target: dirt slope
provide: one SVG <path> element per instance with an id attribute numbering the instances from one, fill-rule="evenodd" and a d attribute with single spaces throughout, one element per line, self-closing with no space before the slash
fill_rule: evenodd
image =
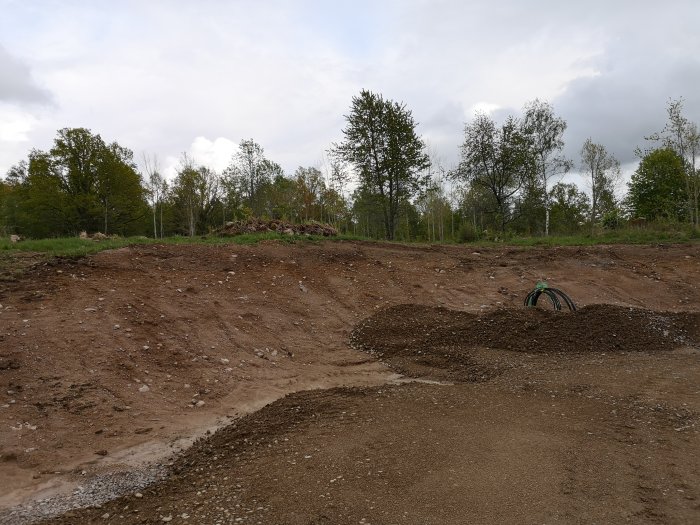
<path id="1" fill-rule="evenodd" d="M 368 354 L 349 345 L 352 328 L 373 313 L 402 304 L 437 306 L 474 313 L 518 306 L 536 280 L 545 279 L 565 290 L 580 306 L 603 303 L 666 312 L 698 312 L 700 303 L 700 250 L 698 246 L 616 247 L 539 249 L 488 249 L 331 242 L 319 244 L 265 244 L 257 246 L 142 246 L 102 253 L 88 259 L 40 267 L 25 278 L 2 289 L 0 299 L 0 475 L 6 490 L 0 504 L 7 507 L 29 498 L 51 495 L 62 482 L 76 483 L 97 472 L 126 468 L 162 456 L 194 434 L 222 424 L 294 391 L 339 386 L 373 387 L 396 377 L 395 371 Z M 502 351 L 496 355 L 478 347 L 470 358 L 483 370 L 496 370 L 481 386 L 470 384 L 449 389 L 450 396 L 472 396 L 480 388 L 495 389 L 484 407 L 469 404 L 470 429 L 494 421 L 493 433 L 518 433 L 528 419 L 513 402 L 562 368 L 561 380 L 579 401 L 579 393 L 598 388 L 607 396 L 655 402 L 667 410 L 697 404 L 688 388 L 697 378 L 697 355 L 686 347 L 659 355 L 614 356 L 614 363 L 599 364 L 609 357 L 580 356 L 563 361 L 554 356 Z M 394 400 L 385 417 L 403 414 L 404 421 L 422 417 L 430 405 L 404 402 L 410 396 L 425 400 L 432 389 L 448 393 L 442 386 L 409 385 L 390 389 Z M 663 459 L 664 465 L 677 465 L 676 453 L 698 451 L 696 430 L 675 431 L 664 426 L 659 437 L 666 441 L 666 431 L 688 443 Z M 554 439 L 558 454 L 577 449 L 581 443 L 570 439 L 568 425 L 541 431 Z M 612 433 L 600 408 L 571 406 L 566 409 L 591 411 L 590 421 Z M 280 516 L 278 523 L 312 523 L 321 513 Z M 692 331 L 692 315 L 672 328 L 671 338 L 687 337 Z M 613 434 L 597 451 L 607 458 L 621 452 Z M 378 410 L 371 389 L 357 408 L 368 416 Z M 355 452 L 380 457 L 390 449 L 364 442 Z M 552 482 L 561 487 L 567 470 L 560 462 L 551 465 Z M 335 426 L 338 411 L 319 408 L 319 420 Z M 348 453 L 349 439 L 331 450 L 337 462 Z M 544 395 L 531 410 L 536 424 L 548 400 Z M 351 523 L 356 514 L 332 514 L 331 523 Z M 401 420 L 387 421 L 374 432 L 402 426 Z M 678 413 L 694 424 L 695 406 Z M 313 435 L 296 428 L 298 439 L 314 443 Z M 253 490 L 246 501 L 273 497 Z M 326 393 L 303 394 L 313 409 L 315 396 L 326 397 Z M 591 369 L 571 365 L 576 359 L 593 363 Z M 581 373 L 598 374 L 596 387 Z M 501 419 L 488 419 L 490 402 Z M 639 364 L 639 375 L 625 363 L 630 359 Z M 393 522 L 375 513 L 376 523 Z M 357 511 L 371 507 L 357 500 Z M 262 472 L 260 464 L 252 462 L 249 467 Z M 426 503 L 432 492 L 424 485 Z M 315 441 L 322 446 L 323 429 Z"/>

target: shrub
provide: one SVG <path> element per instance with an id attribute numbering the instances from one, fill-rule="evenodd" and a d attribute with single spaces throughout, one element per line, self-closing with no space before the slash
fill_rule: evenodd
<path id="1" fill-rule="evenodd" d="M 479 240 L 480 236 L 478 231 L 471 222 L 462 223 L 458 231 L 457 237 L 459 242 L 463 243 L 474 242 Z"/>

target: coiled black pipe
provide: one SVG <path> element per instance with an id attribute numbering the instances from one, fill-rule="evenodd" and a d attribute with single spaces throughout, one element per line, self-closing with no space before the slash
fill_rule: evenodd
<path id="1" fill-rule="evenodd" d="M 543 294 L 549 298 L 555 310 L 560 311 L 562 307 L 560 298 L 562 299 L 570 311 L 576 311 L 576 307 L 573 301 L 562 291 L 556 288 L 549 287 L 546 282 L 538 282 L 534 290 L 527 295 L 524 302 L 525 306 L 532 307 L 536 306 L 539 297 Z"/>

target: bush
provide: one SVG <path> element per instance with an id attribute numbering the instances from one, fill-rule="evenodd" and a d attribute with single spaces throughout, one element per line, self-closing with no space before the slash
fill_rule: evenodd
<path id="1" fill-rule="evenodd" d="M 475 241 L 479 240 L 480 236 L 478 231 L 472 223 L 466 222 L 461 224 L 457 234 L 458 241 L 461 243 L 475 242 Z"/>
<path id="2" fill-rule="evenodd" d="M 602 222 L 603 227 L 608 230 L 616 230 L 622 225 L 623 219 L 618 209 L 615 210 L 608 212 L 603 215 Z"/>

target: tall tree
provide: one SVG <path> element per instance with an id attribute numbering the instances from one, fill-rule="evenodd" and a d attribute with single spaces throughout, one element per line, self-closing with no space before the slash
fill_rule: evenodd
<path id="1" fill-rule="evenodd" d="M 541 186 L 545 213 L 545 235 L 549 236 L 550 222 L 550 195 L 548 185 L 549 180 L 555 177 L 565 175 L 572 167 L 573 162 L 560 155 L 564 145 L 562 137 L 567 127 L 566 121 L 559 117 L 555 116 L 553 108 L 549 103 L 536 99 L 525 106 L 523 125 L 524 130 L 531 138 L 531 146 L 534 152 L 538 182 Z"/>
<path id="2" fill-rule="evenodd" d="M 552 208 L 552 215 L 555 219 L 553 228 L 556 233 L 568 234 L 572 234 L 579 230 L 589 216 L 590 210 L 590 206 L 587 195 L 578 188 L 575 184 L 559 182 L 553 186 L 550 192 L 550 200 Z"/>
<path id="3" fill-rule="evenodd" d="M 204 166 L 197 166 L 191 158 L 183 154 L 177 176 L 173 185 L 173 192 L 176 204 L 180 211 L 187 235 L 192 237 L 209 227 L 213 226 L 211 219 L 218 203 L 219 189 L 219 179 L 216 173 Z"/>
<path id="4" fill-rule="evenodd" d="M 495 206 L 487 212 L 496 215 L 496 221 L 501 232 L 505 232 L 507 224 L 513 219 L 512 206 L 514 197 L 532 177 L 536 167 L 530 137 L 524 132 L 519 120 L 509 115 L 502 127 L 497 127 L 494 121 L 487 115 L 478 113 L 472 122 L 465 126 L 465 138 L 461 148 L 461 159 L 458 167 L 452 176 L 457 180 L 486 189 L 493 197 Z"/>
<path id="5" fill-rule="evenodd" d="M 321 171 L 314 167 L 303 168 L 299 167 L 295 173 L 296 194 L 299 201 L 299 209 L 301 218 L 306 221 L 313 220 L 323 220 L 322 199 L 326 186 Z"/>
<path id="6" fill-rule="evenodd" d="M 673 150 L 683 162 L 683 174 L 687 204 L 685 208 L 690 222 L 696 226 L 700 225 L 700 207 L 698 201 L 700 194 L 700 182 L 696 165 L 697 156 L 700 151 L 700 136 L 696 124 L 687 119 L 683 114 L 684 99 L 680 98 L 668 100 L 667 111 L 668 119 L 664 129 L 660 132 L 652 134 L 647 140 L 660 142 L 664 148 Z"/>
<path id="7" fill-rule="evenodd" d="M 101 207 L 102 231 L 106 234 L 112 232 L 123 233 L 133 233 L 135 225 L 145 218 L 147 211 L 145 199 L 145 191 L 141 177 L 136 168 L 131 150 L 123 147 L 115 142 L 106 146 L 100 155 L 95 184 L 95 194 Z"/>
<path id="8" fill-rule="evenodd" d="M 144 168 L 146 173 L 145 185 L 151 208 L 153 221 L 153 232 L 154 238 L 159 238 L 158 217 L 158 211 L 160 211 L 160 237 L 163 238 L 163 204 L 167 191 L 167 183 L 160 171 L 158 159 L 155 155 L 149 155 L 144 152 L 143 157 Z"/>
<path id="9" fill-rule="evenodd" d="M 661 148 L 648 153 L 643 157 L 637 170 L 630 180 L 627 201 L 634 215 L 651 220 L 663 219 L 672 220 L 683 220 L 687 212 L 687 197 L 683 159 L 671 148 Z"/>
<path id="10" fill-rule="evenodd" d="M 590 219 L 592 232 L 604 209 L 614 206 L 614 187 L 620 176 L 620 163 L 602 144 L 594 143 L 590 137 L 584 143 L 581 152 L 582 171 L 587 175 L 591 190 L 591 198 Z"/>
<path id="11" fill-rule="evenodd" d="M 381 95 L 363 89 L 358 97 L 353 97 L 350 112 L 346 117 L 346 126 L 343 130 L 344 140 L 333 146 L 331 152 L 335 157 L 352 165 L 357 176 L 364 202 L 375 200 L 381 205 L 386 238 L 391 240 L 395 238 L 401 203 L 415 195 L 426 184 L 426 177 L 423 171 L 429 164 L 424 142 L 416 133 L 417 124 L 404 104 L 384 99 Z"/>
<path id="12" fill-rule="evenodd" d="M 42 160 L 42 156 L 36 153 L 34 171 L 48 162 L 42 169 L 45 175 L 58 177 L 60 186 L 65 195 L 69 213 L 68 218 L 74 231 L 96 231 L 102 229 L 106 234 L 108 229 L 122 233 L 142 215 L 144 202 L 142 182 L 133 161 L 133 153 L 115 142 L 107 145 L 99 134 L 94 134 L 86 128 L 66 128 L 59 131 L 47 158 Z"/>
<path id="13" fill-rule="evenodd" d="M 5 180 L 0 180 L 0 234 L 7 235 L 18 232 L 20 227 L 19 220 L 19 208 L 21 200 L 22 183 L 26 181 L 28 165 L 26 161 L 22 161 L 16 165 L 11 167 L 7 172 Z"/>
<path id="14" fill-rule="evenodd" d="M 265 157 L 263 147 L 252 139 L 240 141 L 238 152 L 234 154 L 231 163 L 225 172 L 225 178 L 229 179 L 226 184 L 233 187 L 234 183 L 231 179 L 237 179 L 237 186 L 240 190 L 245 204 L 253 215 L 260 216 L 265 212 L 265 201 L 260 193 L 263 186 L 273 181 L 276 176 L 283 173 L 280 166 Z"/>

